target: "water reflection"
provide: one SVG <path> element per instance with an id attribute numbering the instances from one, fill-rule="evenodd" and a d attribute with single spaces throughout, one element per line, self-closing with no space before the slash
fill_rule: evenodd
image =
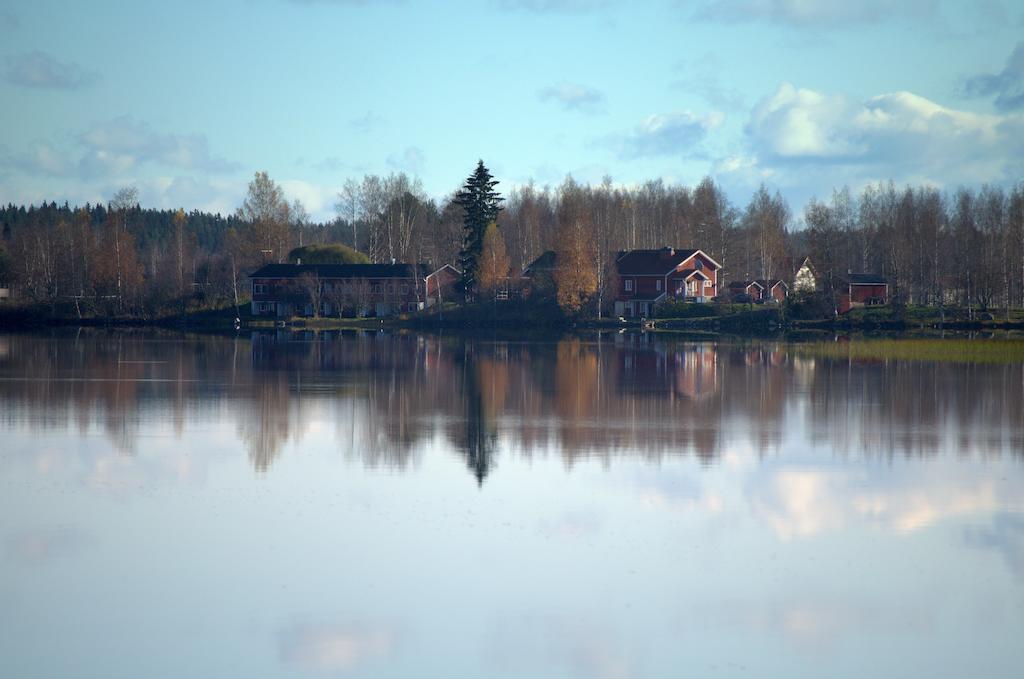
<path id="1" fill-rule="evenodd" d="M 84 332 L 0 336 L 0 488 L 11 511 L 0 512 L 0 654 L 5 676 L 233 676 L 672 677 L 684 666 L 697 676 L 871 676 L 1017 676 L 1024 619 L 1023 367 L 814 360 L 776 342 L 696 343 L 628 333 L 531 343 L 382 333 L 267 333 L 233 337 L 195 337 L 143 332 Z"/>
<path id="2" fill-rule="evenodd" d="M 664 341 L 649 335 L 618 334 L 543 343 L 488 341 L 405 334 L 280 332 L 237 337 L 176 337 L 144 333 L 83 331 L 70 334 L 4 336 L 0 367 L 0 401 L 3 424 L 37 431 L 101 429 L 120 454 L 134 454 L 142 422 L 167 423 L 178 435 L 187 424 L 231 419 L 256 472 L 269 472 L 287 444 L 298 444 L 313 421 L 333 421 L 338 449 L 368 466 L 405 470 L 421 449 L 439 439 L 464 457 L 467 469 L 481 485 L 495 469 L 501 456 L 560 455 L 569 468 L 580 458 L 693 456 L 710 465 L 730 442 L 747 440 L 760 455 L 771 455 L 795 435 L 810 447 L 858 456 L 1021 455 L 1024 426 L 1024 368 L 1017 366 L 857 362 L 802 358 L 773 343 L 719 344 Z M 828 491 L 833 479 L 778 478 L 779 494 L 788 498 Z"/>

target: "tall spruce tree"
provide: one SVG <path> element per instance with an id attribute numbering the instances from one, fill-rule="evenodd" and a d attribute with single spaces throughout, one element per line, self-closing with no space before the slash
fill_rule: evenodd
<path id="1" fill-rule="evenodd" d="M 464 209 L 464 223 L 463 246 L 459 256 L 459 264 L 463 272 L 460 288 L 467 296 L 473 294 L 476 288 L 480 257 L 482 252 L 485 233 L 488 225 L 495 221 L 501 209 L 500 203 L 504 200 L 493 188 L 498 184 L 480 159 L 476 169 L 467 179 L 454 201 Z"/>

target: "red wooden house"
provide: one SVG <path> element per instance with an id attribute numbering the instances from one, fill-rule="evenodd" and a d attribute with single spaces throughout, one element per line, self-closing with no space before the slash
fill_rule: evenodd
<path id="1" fill-rule="evenodd" d="M 764 292 L 762 296 L 762 301 L 772 301 L 780 303 L 784 301 L 788 295 L 789 287 L 784 281 L 777 279 L 760 279 L 756 282 L 763 287 Z"/>
<path id="2" fill-rule="evenodd" d="M 690 249 L 682 250 L 668 247 L 654 250 L 635 250 L 620 252 L 615 260 L 619 279 L 619 288 L 615 303 L 615 314 L 621 317 L 645 317 L 650 315 L 657 304 L 670 300 L 697 302 L 706 302 L 718 295 L 717 275 L 722 266 L 701 250 Z"/>
<path id="3" fill-rule="evenodd" d="M 751 302 L 755 303 L 770 302 L 782 303 L 788 295 L 789 287 L 784 281 L 777 279 L 758 279 L 750 281 L 733 281 L 729 283 L 729 294 L 731 299 L 736 302 Z"/>
<path id="4" fill-rule="evenodd" d="M 888 303 L 889 294 L 887 278 L 878 274 L 864 273 L 848 273 L 848 274 L 836 276 L 837 309 L 838 313 L 847 313 L 851 308 L 864 306 L 883 305 Z"/>
<path id="5" fill-rule="evenodd" d="M 732 301 L 744 303 L 749 302 L 759 303 L 765 295 L 765 287 L 759 281 L 753 280 L 747 280 L 745 281 L 731 281 L 728 286 L 729 296 Z"/>

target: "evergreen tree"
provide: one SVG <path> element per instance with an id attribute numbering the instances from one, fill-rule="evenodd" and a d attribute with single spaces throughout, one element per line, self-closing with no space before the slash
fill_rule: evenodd
<path id="1" fill-rule="evenodd" d="M 488 225 L 495 221 L 501 209 L 500 203 L 504 200 L 494 188 L 498 183 L 480 160 L 473 174 L 468 177 L 462 189 L 453 201 L 464 209 L 463 229 L 463 247 L 459 254 L 459 264 L 464 274 L 460 285 L 462 291 L 468 295 L 472 294 L 476 287 L 479 268 L 479 262 L 483 247 L 484 236 Z"/>

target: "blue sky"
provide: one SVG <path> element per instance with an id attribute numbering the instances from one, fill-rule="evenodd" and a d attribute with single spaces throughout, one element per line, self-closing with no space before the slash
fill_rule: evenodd
<path id="1" fill-rule="evenodd" d="M 506 188 L 529 181 L 556 185 L 569 173 L 583 181 L 633 184 L 655 178 L 692 185 L 710 173 L 741 207 L 761 182 L 784 193 L 797 214 L 810 196 L 828 197 L 834 187 L 888 179 L 948 187 L 1024 180 L 1024 8 L 1018 2 L 917 0 L 718 0 L 635 2 L 612 0 L 488 0 L 449 2 L 346 0 L 225 0 L 217 2 L 0 2 L 0 202 L 106 201 L 120 185 L 136 185 L 144 205 L 229 212 L 238 206 L 253 172 L 264 169 L 319 220 L 333 217 L 334 196 L 346 178 L 395 171 L 415 173 L 435 198 L 454 190 L 482 157 Z"/>

